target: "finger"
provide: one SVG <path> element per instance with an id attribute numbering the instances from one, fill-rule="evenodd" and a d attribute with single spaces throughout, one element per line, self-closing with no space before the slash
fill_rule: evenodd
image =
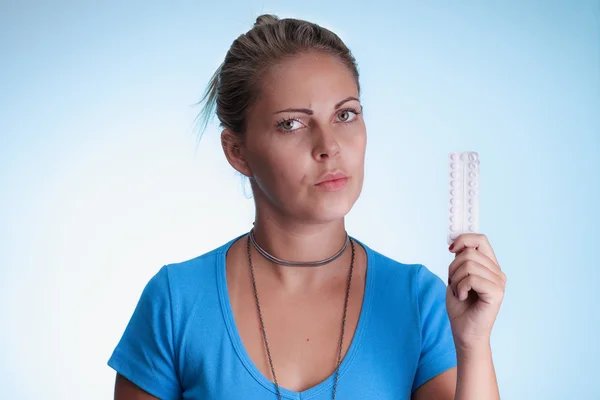
<path id="1" fill-rule="evenodd" d="M 488 239 L 485 235 L 472 233 L 473 234 L 462 234 L 458 236 L 449 249 L 452 253 L 459 253 L 466 248 L 473 248 L 479 251 L 485 255 L 492 260 L 495 264 L 499 265 L 497 259 Z"/>
<path id="2" fill-rule="evenodd" d="M 506 282 L 506 275 L 496 263 L 488 257 L 479 251 L 471 248 L 465 248 L 461 253 L 457 254 L 454 260 L 450 263 L 448 275 L 450 279 L 455 273 L 457 269 L 461 267 L 465 262 L 469 261 L 473 261 L 478 263 L 484 266 L 489 269 L 495 274 L 504 282 Z"/>
<path id="3" fill-rule="evenodd" d="M 468 294 L 470 290 L 474 290 L 482 301 L 489 304 L 497 304 L 501 303 L 504 291 L 502 287 L 492 281 L 480 276 L 474 275 L 470 275 L 461 280 L 457 285 L 457 292 L 458 300 L 462 301 L 468 298 Z"/>
<path id="4" fill-rule="evenodd" d="M 504 283 L 501 278 L 488 268 L 476 262 L 470 260 L 466 262 L 459 268 L 456 271 L 451 277 L 451 282 L 450 286 L 452 287 L 453 293 L 459 294 L 458 284 L 466 278 L 470 276 L 477 276 L 482 277 L 504 288 Z"/>

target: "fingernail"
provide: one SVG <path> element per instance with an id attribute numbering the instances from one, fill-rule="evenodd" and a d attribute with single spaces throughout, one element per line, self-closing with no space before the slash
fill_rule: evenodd
<path id="1" fill-rule="evenodd" d="M 449 246 L 449 250 L 453 250 L 454 246 L 454 243 L 453 243 Z"/>

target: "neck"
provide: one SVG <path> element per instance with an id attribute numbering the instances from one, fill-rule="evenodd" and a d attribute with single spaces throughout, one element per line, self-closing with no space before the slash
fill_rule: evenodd
<path id="1" fill-rule="evenodd" d="M 254 229 L 254 235 L 257 242 L 261 247 L 274 257 L 288 261 L 311 262 L 327 259 L 337 253 L 344 245 L 346 238 L 344 219 L 328 223 L 320 224 L 306 224 L 277 221 L 271 218 L 263 218 L 257 214 Z M 256 249 L 251 248 L 254 265 L 275 277 L 286 288 L 292 290 L 319 285 L 347 269 L 350 258 L 350 246 L 348 246 L 343 255 L 330 263 L 316 267 L 283 266 L 266 260 Z"/>

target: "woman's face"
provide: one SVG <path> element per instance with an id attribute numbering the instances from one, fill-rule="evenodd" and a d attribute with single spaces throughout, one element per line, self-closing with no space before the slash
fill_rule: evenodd
<path id="1" fill-rule="evenodd" d="M 320 53 L 307 53 L 287 60 L 270 69 L 261 81 L 260 96 L 249 112 L 245 142 L 241 150 L 241 154 L 246 163 L 247 171 L 241 171 L 251 178 L 255 199 L 261 213 L 265 207 L 284 216 L 307 221 L 326 222 L 342 218 L 348 213 L 360 195 L 363 183 L 366 142 L 366 132 L 355 77 L 337 58 Z"/>

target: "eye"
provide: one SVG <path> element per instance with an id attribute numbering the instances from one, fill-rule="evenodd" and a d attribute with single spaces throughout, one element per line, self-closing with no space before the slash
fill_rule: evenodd
<path id="1" fill-rule="evenodd" d="M 340 122 L 347 123 L 353 122 L 360 113 L 353 109 L 344 109 L 343 111 L 342 109 L 338 115 Z"/>
<path id="2" fill-rule="evenodd" d="M 292 118 L 288 119 L 285 119 L 276 124 L 276 128 L 284 132 L 293 132 L 301 128 L 303 125 L 299 120 Z"/>

